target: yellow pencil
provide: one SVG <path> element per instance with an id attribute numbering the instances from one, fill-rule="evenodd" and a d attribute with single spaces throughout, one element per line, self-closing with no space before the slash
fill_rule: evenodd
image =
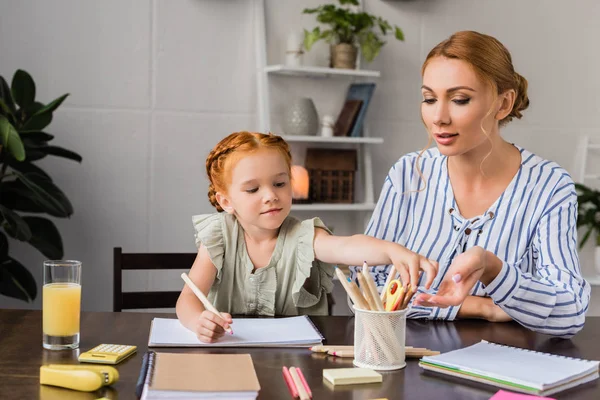
<path id="1" fill-rule="evenodd" d="M 384 311 L 383 304 L 377 291 L 376 284 L 373 277 L 369 271 L 369 268 L 365 260 L 363 266 L 362 273 L 365 278 L 369 290 L 377 311 Z"/>
<path id="2" fill-rule="evenodd" d="M 336 268 L 335 271 L 347 294 L 355 305 L 359 308 L 369 310 L 369 307 L 366 301 L 360 292 L 360 291 L 354 282 L 351 282 L 339 268 Z"/>

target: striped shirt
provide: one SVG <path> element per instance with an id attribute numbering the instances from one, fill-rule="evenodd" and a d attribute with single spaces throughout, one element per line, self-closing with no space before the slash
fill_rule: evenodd
<path id="1" fill-rule="evenodd" d="M 456 203 L 447 171 L 447 158 L 434 148 L 427 150 L 419 160 L 419 165 L 426 180 L 425 188 L 417 172 L 416 165 L 418 153 L 411 153 L 401 158 L 391 169 L 385 180 L 378 203 L 366 231 L 367 235 L 399 243 L 411 250 L 439 263 L 439 271 L 430 289 L 426 290 L 422 285 L 425 281 L 423 275 L 419 282 L 419 292 L 435 293 L 454 258 L 473 246 L 480 246 L 493 253 L 502 260 L 503 266 L 496 278 L 487 286 L 478 281 L 470 293 L 479 296 L 488 296 L 516 321 L 532 330 L 557 336 L 572 336 L 583 327 L 590 297 L 590 285 L 582 278 L 577 251 L 577 196 L 572 179 L 567 172 L 556 163 L 548 161 L 520 148 L 522 162 L 518 171 L 503 193 L 483 215 L 468 219 L 461 216 Z M 407 316 L 414 318 L 453 320 L 456 316 L 460 306 L 443 308 L 412 306 Z M 384 285 L 389 265 L 374 267 L 374 275 L 380 291 Z"/>

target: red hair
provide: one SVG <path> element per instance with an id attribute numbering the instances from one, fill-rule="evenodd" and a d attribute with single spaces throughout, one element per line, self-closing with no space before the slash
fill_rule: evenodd
<path id="1" fill-rule="evenodd" d="M 291 154 L 289 146 L 285 140 L 281 137 L 270 133 L 266 134 L 253 132 L 242 131 L 233 133 L 220 141 L 212 150 L 209 154 L 206 160 L 206 170 L 210 183 L 208 193 L 208 197 L 210 202 L 219 212 L 223 211 L 216 198 L 216 192 L 227 192 L 228 185 L 230 184 L 231 172 L 237 161 L 246 154 L 254 152 L 260 149 L 270 149 L 278 151 L 285 159 L 288 169 L 288 174 L 291 174 Z"/>

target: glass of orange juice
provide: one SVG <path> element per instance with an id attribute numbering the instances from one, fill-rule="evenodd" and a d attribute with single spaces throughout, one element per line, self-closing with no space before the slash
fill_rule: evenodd
<path id="1" fill-rule="evenodd" d="M 81 262 L 73 260 L 60 260 L 58 261 L 44 261 L 43 298 L 42 312 L 43 316 L 43 347 L 51 350 L 74 349 L 79 348 L 80 332 L 81 284 Z"/>

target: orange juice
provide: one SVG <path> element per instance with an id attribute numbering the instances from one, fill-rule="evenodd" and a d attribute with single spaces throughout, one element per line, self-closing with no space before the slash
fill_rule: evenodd
<path id="1" fill-rule="evenodd" d="M 51 283 L 43 286 L 43 333 L 52 336 L 70 336 L 78 334 L 80 329 L 81 285 L 74 283 Z"/>

